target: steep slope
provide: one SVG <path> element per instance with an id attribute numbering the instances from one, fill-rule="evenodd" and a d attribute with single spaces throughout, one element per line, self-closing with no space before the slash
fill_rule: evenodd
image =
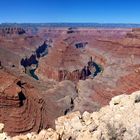
<path id="1" fill-rule="evenodd" d="M 38 132 L 42 129 L 44 128 L 53 127 L 54 125 L 54 120 L 59 116 L 66 114 L 73 108 L 73 101 L 76 96 L 77 93 L 76 93 L 74 84 L 69 81 L 67 81 L 60 83 L 48 82 L 46 85 L 40 82 L 35 81 L 29 77 L 20 76 L 16 77 L 16 76 L 1 68 L 0 73 L 0 122 L 3 122 L 5 125 L 5 129 L 3 129 L 11 135 L 16 135 L 22 133 L 32 132 L 33 131 Z M 50 88 L 49 86 L 50 83 Z M 40 85 L 39 87 L 37 86 Z"/>

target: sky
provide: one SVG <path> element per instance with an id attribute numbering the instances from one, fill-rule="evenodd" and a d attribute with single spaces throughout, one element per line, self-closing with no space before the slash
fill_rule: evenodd
<path id="1" fill-rule="evenodd" d="M 6 23 L 4 22 L 13 23 L 53 23 L 59 23 L 57 22 L 64 23 L 116 23 L 140 23 L 140 0 L 0 0 L 0 23 Z"/>

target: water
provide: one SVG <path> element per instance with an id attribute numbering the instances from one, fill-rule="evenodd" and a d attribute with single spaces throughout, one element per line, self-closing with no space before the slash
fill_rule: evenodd
<path id="1" fill-rule="evenodd" d="M 31 75 L 34 79 L 39 80 L 38 76 L 35 74 L 35 70 L 37 69 L 32 69 L 29 71 Z"/>

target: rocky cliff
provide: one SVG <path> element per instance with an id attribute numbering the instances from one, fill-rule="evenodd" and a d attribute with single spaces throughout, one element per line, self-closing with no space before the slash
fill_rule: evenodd
<path id="1" fill-rule="evenodd" d="M 48 81 L 45 85 L 41 81 L 39 82 L 35 81 L 31 78 L 25 75 L 18 75 L 18 77 L 15 75 L 7 71 L 9 70 L 0 69 L 0 122 L 4 123 L 5 124 L 5 128 L 4 129 L 8 134 L 12 135 L 16 135 L 21 133 L 34 132 L 32 131 L 38 132 L 42 129 L 45 128 L 54 127 L 54 120 L 58 117 L 67 114 L 73 107 L 73 101 L 77 94 L 75 90 L 75 86 L 72 82 L 68 81 L 66 81 L 58 83 L 52 81 Z"/>
<path id="2" fill-rule="evenodd" d="M 4 27 L 2 28 L 1 26 L 0 31 L 0 35 L 4 36 L 8 34 L 13 35 L 21 35 L 26 33 L 24 29 L 19 27 Z"/>
<path id="3" fill-rule="evenodd" d="M 100 109 L 99 112 L 95 112 L 91 113 L 85 112 L 81 115 L 79 112 L 75 112 L 58 118 L 55 122 L 55 130 L 51 129 L 43 130 L 38 134 L 34 133 L 33 132 L 26 135 L 24 135 L 16 136 L 12 138 L 8 137 L 6 133 L 3 132 L 3 128 L 4 126 L 2 123 L 0 126 L 0 139 L 3 140 L 5 139 L 10 140 L 48 140 L 100 140 L 139 140 L 140 138 L 140 91 L 137 91 L 130 95 L 125 95 L 125 94 L 112 98 L 108 106 L 106 106 Z"/>

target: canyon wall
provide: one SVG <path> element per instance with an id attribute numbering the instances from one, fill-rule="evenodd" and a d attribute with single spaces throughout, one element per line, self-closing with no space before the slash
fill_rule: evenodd
<path id="1" fill-rule="evenodd" d="M 135 92 L 130 95 L 125 95 L 125 94 L 112 98 L 112 99 L 108 105 L 100 109 L 99 112 L 95 112 L 91 113 L 85 112 L 81 115 L 80 112 L 74 112 L 69 114 L 65 116 L 59 117 L 55 122 L 55 130 L 51 129 L 51 128 L 44 130 L 43 130 L 38 134 L 37 134 L 33 132 L 26 135 L 22 135 L 13 137 L 12 138 L 7 135 L 7 134 L 3 132 L 3 129 L 4 125 L 0 123 L 0 138 L 3 140 L 3 139 L 12 140 L 44 140 L 48 139 L 53 140 L 66 140 L 70 139 L 81 140 L 114 140 L 112 139 L 119 140 L 138 140 L 140 139 L 140 135 L 139 131 L 140 127 L 140 117 L 139 119 L 140 113 L 140 91 L 136 91 L 138 92 Z"/>
<path id="2" fill-rule="evenodd" d="M 72 110 L 73 106 L 74 106 L 73 101 L 77 94 L 75 90 L 75 86 L 72 82 L 68 81 L 66 81 L 59 83 L 48 81 L 48 84 L 44 84 L 33 80 L 32 78 L 25 76 L 16 76 L 3 69 L 0 69 L 0 122 L 1 122 L 5 124 L 5 128 L 3 129 L 11 135 L 16 135 L 21 133 L 34 132 L 32 131 L 39 132 L 41 129 L 46 128 L 53 127 L 54 125 L 54 120 L 59 116 L 67 114 L 68 112 Z"/>

